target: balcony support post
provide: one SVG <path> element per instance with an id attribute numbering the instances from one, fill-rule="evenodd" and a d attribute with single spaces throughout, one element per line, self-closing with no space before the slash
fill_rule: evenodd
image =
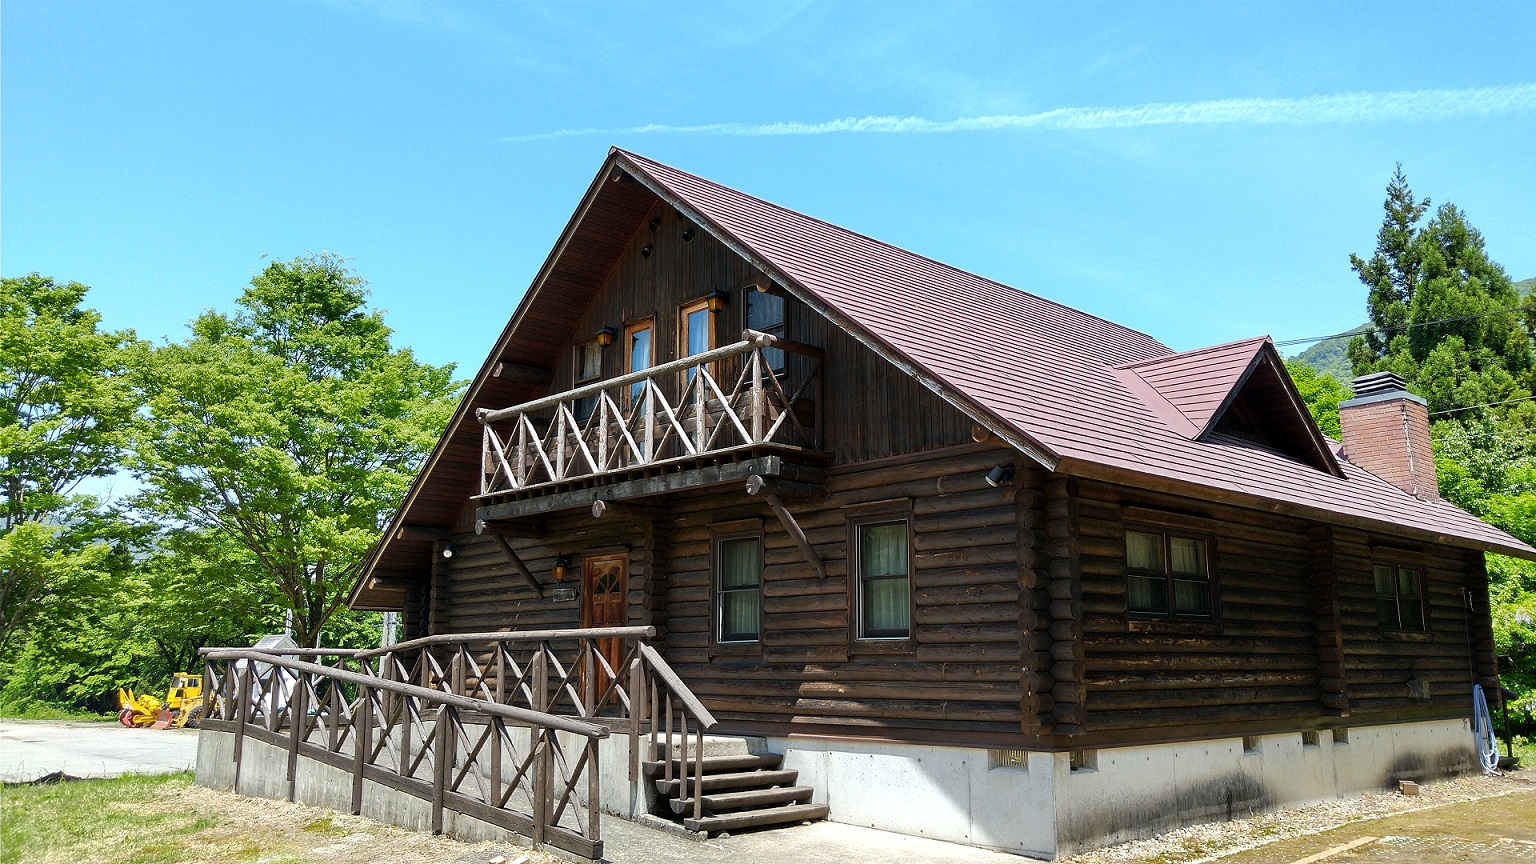
<path id="1" fill-rule="evenodd" d="M 753 475 L 746 482 L 746 490 L 750 496 L 763 498 L 773 511 L 806 560 L 821 579 L 827 578 L 825 566 L 810 543 L 803 530 L 784 504 L 784 496 L 797 500 L 814 500 L 825 496 L 825 490 L 820 486 Z"/>
<path id="2" fill-rule="evenodd" d="M 543 592 L 542 588 L 537 580 L 518 555 L 506 538 L 493 529 L 489 529 L 490 536 L 510 562 L 515 572 L 519 575 L 537 599 L 543 599 Z"/>

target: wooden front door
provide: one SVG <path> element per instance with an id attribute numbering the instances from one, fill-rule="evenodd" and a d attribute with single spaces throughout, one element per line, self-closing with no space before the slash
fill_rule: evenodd
<path id="1" fill-rule="evenodd" d="M 627 624 L 627 553 L 585 557 L 583 571 L 583 592 L 581 626 L 585 628 L 618 627 Z M 610 667 L 617 673 L 622 660 L 623 641 L 619 639 L 599 639 L 596 646 Z M 613 679 L 599 666 L 594 683 L 596 696 L 600 698 Z"/>

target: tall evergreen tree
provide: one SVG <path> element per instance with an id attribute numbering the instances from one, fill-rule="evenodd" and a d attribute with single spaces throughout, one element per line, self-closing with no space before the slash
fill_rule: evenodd
<path id="1" fill-rule="evenodd" d="M 1532 394 L 1536 349 L 1530 314 L 1501 312 L 1522 306 L 1522 297 L 1503 268 L 1488 256 L 1482 236 L 1454 204 L 1442 204 L 1426 224 L 1419 225 L 1431 202 L 1415 198 L 1399 165 L 1388 185 L 1384 217 L 1373 256 L 1368 260 L 1352 254 L 1351 266 L 1369 290 L 1367 305 L 1374 331 L 1352 339 L 1349 352 L 1355 375 L 1388 369 L 1401 375 L 1429 402 L 1433 412 L 1518 399 Z"/>

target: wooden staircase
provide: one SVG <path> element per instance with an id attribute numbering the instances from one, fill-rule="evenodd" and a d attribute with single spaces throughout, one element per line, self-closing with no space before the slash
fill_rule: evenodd
<path id="1" fill-rule="evenodd" d="M 682 823 L 687 830 L 715 833 L 798 823 L 825 818 L 830 810 L 826 804 L 812 804 L 813 787 L 797 785 L 798 771 L 783 768 L 780 754 L 739 752 L 710 755 L 710 747 L 703 757 L 703 781 L 697 781 L 689 774 L 688 780 L 664 779 L 668 773 L 674 778 L 684 777 L 681 759 L 673 758 L 670 773 L 665 761 L 646 762 L 643 766 L 646 777 L 654 783 L 667 816 Z M 701 817 L 694 818 L 695 796 L 701 796 Z"/>

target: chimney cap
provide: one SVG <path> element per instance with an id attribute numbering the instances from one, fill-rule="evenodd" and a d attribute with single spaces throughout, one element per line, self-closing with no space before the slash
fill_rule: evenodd
<path id="1" fill-rule="evenodd" d="M 1421 397 L 1408 392 L 1405 380 L 1395 372 L 1381 371 L 1355 377 L 1351 383 L 1354 398 L 1340 404 L 1341 408 L 1350 407 L 1395 399 L 1406 399 L 1423 405 L 1427 402 Z"/>

